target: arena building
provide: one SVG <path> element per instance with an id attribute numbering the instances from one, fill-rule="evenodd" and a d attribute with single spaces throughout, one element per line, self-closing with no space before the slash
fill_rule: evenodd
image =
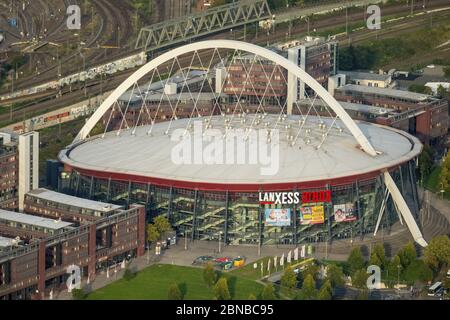
<path id="1" fill-rule="evenodd" d="M 310 243 L 371 236 L 381 228 L 387 230 L 398 221 L 410 230 L 414 240 L 423 246 L 427 245 L 417 224 L 419 207 L 415 173 L 415 163 L 423 147 L 418 139 L 403 131 L 378 125 L 352 120 L 341 105 L 316 81 L 295 64 L 274 52 L 251 44 L 226 40 L 214 40 L 190 44 L 173 50 L 154 59 L 131 76 L 111 94 L 88 121 L 72 144 L 60 152 L 59 159 L 65 166 L 67 180 L 62 184 L 64 192 L 80 197 L 127 206 L 132 203 L 145 204 L 149 219 L 162 214 L 168 217 L 179 235 L 201 240 L 222 240 L 231 245 L 260 245 Z M 183 119 L 176 117 L 176 105 L 168 121 L 133 125 L 90 137 L 90 132 L 117 103 L 120 97 L 131 87 L 135 88 L 139 80 L 163 64 L 184 54 L 208 49 L 216 51 L 223 48 L 243 51 L 271 61 L 302 81 L 318 95 L 331 110 L 329 118 L 307 113 L 297 113 L 293 105 L 281 105 L 278 113 L 272 114 L 264 111 L 264 102 L 252 114 L 241 109 L 237 111 L 241 99 L 236 99 L 236 108 L 214 109 L 209 116 L 195 114 Z M 146 106 L 143 102 L 139 114 L 144 113 Z"/>

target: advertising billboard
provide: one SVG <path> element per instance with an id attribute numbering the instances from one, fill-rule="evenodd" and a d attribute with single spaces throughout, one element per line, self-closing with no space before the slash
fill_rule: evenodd
<path id="1" fill-rule="evenodd" d="M 354 207 L 353 203 L 348 203 L 344 204 L 334 205 L 333 211 L 334 213 L 334 218 L 336 222 L 345 222 L 354 221 L 357 219 L 354 213 Z"/>
<path id="2" fill-rule="evenodd" d="M 290 226 L 291 224 L 291 213 L 290 209 L 266 209 L 265 212 L 265 222 L 266 226 L 279 226 L 277 227 L 286 226 Z"/>
<path id="3" fill-rule="evenodd" d="M 300 208 L 300 225 L 319 224 L 323 224 L 325 220 L 324 217 L 324 206 L 304 206 Z"/>

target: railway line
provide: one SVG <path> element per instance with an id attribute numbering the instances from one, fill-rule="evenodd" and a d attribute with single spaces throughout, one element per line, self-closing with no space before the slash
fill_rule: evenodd
<path id="1" fill-rule="evenodd" d="M 80 55 L 80 51 L 86 62 L 86 67 L 108 62 L 136 52 L 131 46 L 135 32 L 132 21 L 128 18 L 131 16 L 132 8 L 128 5 L 118 0 L 91 0 L 92 4 L 95 9 L 95 15 L 83 22 L 84 24 L 92 23 L 91 18 L 96 21 L 99 28 L 92 33 L 84 42 L 85 44 L 82 49 L 73 52 L 66 56 L 59 57 L 59 63 L 56 59 L 54 52 L 47 52 L 43 51 L 39 58 L 41 63 L 38 77 L 34 74 L 19 79 L 15 84 L 15 88 L 22 89 L 41 83 L 45 83 L 58 78 L 58 70 L 60 65 L 62 76 L 77 72 L 80 66 L 76 61 Z M 62 44 L 75 41 L 82 41 L 81 36 L 75 37 L 74 35 L 61 32 L 65 27 L 65 23 L 64 16 L 60 17 L 55 15 L 56 20 L 60 19 L 61 23 L 55 25 L 53 29 L 48 29 L 48 35 L 44 40 Z M 72 4 L 80 2 L 79 0 L 75 1 L 70 1 L 64 0 L 62 7 Z M 71 40 L 66 40 L 68 36 Z"/>
<path id="2" fill-rule="evenodd" d="M 349 36 L 344 36 L 340 37 L 343 45 L 348 41 L 355 42 L 363 41 L 373 37 L 384 37 L 411 31 L 415 28 L 419 28 L 427 22 L 427 14 L 406 19 L 400 22 L 396 22 L 392 25 L 397 27 L 379 30 L 377 34 L 363 30 L 355 31 L 351 32 Z M 51 92 L 46 96 L 39 97 L 46 100 L 39 103 L 35 103 L 13 112 L 13 119 L 22 118 L 24 113 L 31 114 L 40 110 L 50 111 L 79 98 L 80 94 L 75 85 L 72 92 L 64 92 L 62 97 L 55 99 L 50 99 L 55 96 L 57 91 Z M 133 70 L 122 72 L 104 84 L 100 91 L 100 84 L 94 80 L 87 83 L 88 89 L 88 96 L 92 96 L 98 94 L 101 90 L 105 91 L 112 89 L 123 81 Z M 265 44 L 268 42 L 273 43 L 282 39 L 286 35 L 287 25 L 277 27 L 275 33 L 270 33 L 268 38 L 266 34 L 261 32 L 258 38 L 254 37 L 247 37 L 247 41 L 255 43 Z M 340 15 L 317 21 L 310 20 L 310 29 L 321 30 L 341 26 L 345 23 L 345 16 Z M 92 0 L 101 7 L 98 9 L 99 15 L 104 21 L 108 21 L 117 12 L 111 8 L 109 3 L 105 5 L 106 0 Z M 394 16 L 401 13 L 408 13 L 410 8 L 403 5 L 387 7 L 384 11 L 384 16 Z M 293 37 L 307 33 L 307 28 L 306 23 L 296 23 L 291 30 L 291 36 Z M 349 12 L 348 20 L 353 23 L 364 20 L 364 10 L 353 12 Z M 444 7 L 448 5 L 448 1 L 443 0 L 429 1 L 426 11 Z M 111 55 L 104 60 L 98 56 L 103 54 L 98 52 L 86 56 L 86 61 L 109 61 L 114 55 Z M 449 18 L 448 12 L 436 12 L 433 17 L 435 22 L 444 21 Z M 120 19 L 115 19 L 118 21 L 112 27 L 117 26 L 131 26 L 131 22 L 120 21 Z M 155 16 L 161 18 L 164 13 L 164 8 L 159 8 L 155 11 Z M 226 33 L 222 33 L 209 36 L 208 39 L 223 38 Z M 1 114 L 0 121 L 5 121 L 9 119 L 10 114 Z M 38 79 L 53 79 L 51 73 L 47 75 L 41 75 Z M 13 101 L 5 101 L 1 104 L 19 103 L 23 100 L 18 99 Z M 132 32 L 120 34 L 119 38 L 129 37 Z M 111 25 L 104 27 L 106 31 L 111 30 Z M 187 66 L 190 62 L 185 61 L 183 66 Z M 31 79 L 29 83 L 33 83 L 37 79 Z M 127 54 L 126 49 L 120 54 Z M 117 38 L 115 38 L 109 41 L 117 41 Z M 229 37 L 228 31 L 225 35 Z M 77 51 L 73 56 L 78 55 Z M 68 59 L 66 63 L 71 63 Z M 115 54 L 119 56 L 120 52 Z"/>

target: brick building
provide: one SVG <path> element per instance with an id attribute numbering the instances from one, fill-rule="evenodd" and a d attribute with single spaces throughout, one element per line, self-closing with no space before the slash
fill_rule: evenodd
<path id="1" fill-rule="evenodd" d="M 18 208 L 18 198 L 17 194 L 18 190 L 18 154 L 17 143 L 11 142 L 9 135 L 0 135 L 0 208 L 9 209 L 13 210 Z"/>
<path id="2" fill-rule="evenodd" d="M 372 87 L 349 84 L 336 89 L 335 92 L 335 98 L 340 101 L 369 105 L 393 110 L 388 117 L 378 117 L 376 121 L 378 123 L 398 128 L 416 135 L 423 142 L 432 146 L 437 146 L 443 143 L 447 134 L 449 122 L 448 109 L 448 100 L 436 98 L 429 95 L 393 89 Z"/>
<path id="3" fill-rule="evenodd" d="M 59 219 L 77 224 L 77 225 L 89 223 L 114 214 L 123 207 L 111 204 L 79 198 L 64 194 L 42 188 L 29 191 L 25 196 L 24 210 L 26 213 L 58 220 Z"/>
<path id="4" fill-rule="evenodd" d="M 225 74 L 225 79 L 222 92 L 228 95 L 229 102 L 236 103 L 239 98 L 242 105 L 249 104 L 259 105 L 260 100 L 266 105 L 279 105 L 283 106 L 286 100 L 287 88 L 287 71 L 273 62 L 256 57 L 250 54 L 241 57 L 235 57 L 228 68 Z"/>
<path id="5" fill-rule="evenodd" d="M 101 218 L 93 222 L 79 226 L 59 220 L 54 220 L 30 215 L 4 212 L 3 222 L 0 218 L 0 236 L 6 235 L 10 237 L 19 235 L 24 240 L 25 245 L 0 253 L 0 300 L 42 298 L 44 293 L 47 297 L 51 290 L 55 291 L 65 289 L 68 277 L 67 268 L 72 265 L 79 266 L 82 278 L 94 279 L 97 271 L 105 269 L 136 256 L 142 256 L 145 251 L 145 206 L 131 205 L 129 210 L 117 210 L 111 215 Z M 18 219 L 15 215 L 22 215 Z M 20 228 L 17 223 L 22 223 Z M 40 223 L 31 221 L 42 221 Z M 36 230 L 36 226 L 41 229 Z"/>

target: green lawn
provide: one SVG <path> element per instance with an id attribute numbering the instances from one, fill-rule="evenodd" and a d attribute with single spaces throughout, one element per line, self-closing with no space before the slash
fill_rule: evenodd
<path id="1" fill-rule="evenodd" d="M 177 283 L 184 296 L 184 300 L 209 300 L 213 298 L 213 293 L 212 289 L 208 287 L 203 279 L 203 268 L 198 268 L 170 265 L 162 265 L 158 264 L 149 267 L 137 273 L 136 277 L 128 281 L 122 279 L 92 293 L 86 298 L 90 300 L 166 300 L 169 286 L 173 283 Z M 228 280 L 229 291 L 234 300 L 241 299 L 248 299 L 249 295 L 253 294 L 257 296 L 261 293 L 263 286 L 257 282 L 227 273 L 222 273 Z"/>

